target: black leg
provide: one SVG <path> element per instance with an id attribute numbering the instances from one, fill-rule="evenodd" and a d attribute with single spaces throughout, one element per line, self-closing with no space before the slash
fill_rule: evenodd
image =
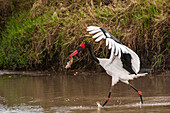
<path id="1" fill-rule="evenodd" d="M 142 93 L 141 91 L 140 91 L 130 84 L 129 84 L 131 87 L 132 88 L 139 94 L 141 101 L 142 105 L 143 104 Z"/>
<path id="2" fill-rule="evenodd" d="M 111 94 L 112 90 L 112 86 L 111 86 L 108 97 L 107 98 L 105 102 L 102 106 L 104 107 L 106 104 L 110 99 Z"/>

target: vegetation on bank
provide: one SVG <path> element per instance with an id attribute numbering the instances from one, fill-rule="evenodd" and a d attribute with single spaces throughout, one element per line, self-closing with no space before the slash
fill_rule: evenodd
<path id="1" fill-rule="evenodd" d="M 92 44 L 96 56 L 101 57 L 109 57 L 109 51 L 105 46 L 105 42 L 96 43 L 86 31 L 86 27 L 92 25 L 101 27 L 105 29 L 120 40 L 124 44 L 136 52 L 141 59 L 141 66 L 151 68 L 152 71 L 161 71 L 170 68 L 168 62 L 170 62 L 169 57 L 170 52 L 169 47 L 170 47 L 169 36 L 169 16 L 168 12 L 169 8 L 168 0 L 109 0 L 108 4 L 100 2 L 100 0 L 78 0 L 75 2 L 68 0 L 63 1 L 59 0 L 54 0 L 42 2 L 44 0 L 36 0 L 29 10 L 21 9 L 19 13 L 15 12 L 7 20 L 4 28 L 1 33 L 0 44 L 0 69 L 36 69 L 40 70 L 45 69 L 62 70 L 67 62 L 66 57 L 72 52 L 85 40 L 89 40 Z M 87 49 L 74 58 L 74 63 L 72 68 L 83 69 L 101 69 L 91 58 L 87 51 Z"/>

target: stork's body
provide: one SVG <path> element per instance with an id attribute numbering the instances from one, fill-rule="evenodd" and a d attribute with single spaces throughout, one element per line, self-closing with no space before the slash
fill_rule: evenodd
<path id="1" fill-rule="evenodd" d="M 111 49 L 111 53 L 110 58 L 98 58 L 94 55 L 90 42 L 86 41 L 75 51 L 69 56 L 69 58 L 75 55 L 80 51 L 86 48 L 88 48 L 93 59 L 101 65 L 106 71 L 106 73 L 112 77 L 112 81 L 110 91 L 108 97 L 103 105 L 103 106 L 109 101 L 111 94 L 112 87 L 116 84 L 119 80 L 129 85 L 139 94 L 141 99 L 141 103 L 143 103 L 142 97 L 142 93 L 129 83 L 128 80 L 131 80 L 140 76 L 143 76 L 147 74 L 148 73 L 138 74 L 138 73 L 140 69 L 140 61 L 138 55 L 133 51 L 129 48 L 125 46 L 117 40 L 117 39 L 104 29 L 99 27 L 93 26 L 91 26 L 87 28 L 87 31 L 89 31 L 89 34 L 96 34 L 91 38 L 96 38 L 96 42 L 101 41 L 99 40 L 105 39 L 106 41 L 106 46 L 108 46 L 108 49 Z"/>

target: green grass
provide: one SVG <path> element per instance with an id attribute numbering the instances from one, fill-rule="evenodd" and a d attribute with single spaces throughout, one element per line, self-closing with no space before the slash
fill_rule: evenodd
<path id="1" fill-rule="evenodd" d="M 88 40 L 93 44 L 93 48 L 97 57 L 109 57 L 109 52 L 105 46 L 104 41 L 100 44 L 93 42 L 95 41 L 91 38 L 86 31 L 86 27 L 90 25 L 99 26 L 104 28 L 120 40 L 124 44 L 131 48 L 140 56 L 142 63 L 142 67 L 148 67 L 152 68 L 152 71 L 164 70 L 168 68 L 168 64 L 166 63 L 166 59 L 168 59 L 169 52 L 168 37 L 169 21 L 168 23 L 169 16 L 167 10 L 168 10 L 168 6 L 165 1 L 158 0 L 154 1 L 150 0 L 141 0 L 143 1 L 136 0 L 132 1 L 124 2 L 119 1 L 114 4 L 106 6 L 107 5 L 100 6 L 98 2 L 94 2 L 92 6 L 91 1 L 92 0 L 75 2 L 70 3 L 69 0 L 65 2 L 56 4 L 53 0 L 50 5 L 45 5 L 39 4 L 35 7 L 27 11 L 23 11 L 17 15 L 17 13 L 9 18 L 5 26 L 5 30 L 1 34 L 2 38 L 0 40 L 0 67 L 6 69 L 49 69 L 55 67 L 56 70 L 62 70 L 66 62 L 66 58 L 70 52 L 73 52 L 84 40 Z M 91 58 L 87 51 L 80 53 L 78 57 L 76 56 L 74 60 L 73 68 L 82 69 L 94 69 L 98 68 L 91 59 Z M 54 12 L 56 12 L 56 16 L 53 16 Z"/>

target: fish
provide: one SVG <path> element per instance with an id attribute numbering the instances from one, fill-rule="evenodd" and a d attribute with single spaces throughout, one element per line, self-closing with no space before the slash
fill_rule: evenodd
<path id="1" fill-rule="evenodd" d="M 73 58 L 71 57 L 69 61 L 68 61 L 66 66 L 65 67 L 66 69 L 71 68 L 71 66 L 73 62 Z"/>

